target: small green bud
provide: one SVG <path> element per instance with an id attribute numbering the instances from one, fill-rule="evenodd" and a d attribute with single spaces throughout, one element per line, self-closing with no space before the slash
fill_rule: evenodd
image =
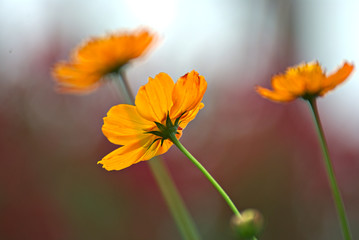
<path id="1" fill-rule="evenodd" d="M 233 216 L 231 220 L 231 225 L 238 239 L 243 240 L 252 240 L 259 236 L 262 231 L 264 223 L 264 220 L 262 215 L 258 210 L 252 209 L 245 209 L 241 214 L 241 216 L 237 215 Z"/>

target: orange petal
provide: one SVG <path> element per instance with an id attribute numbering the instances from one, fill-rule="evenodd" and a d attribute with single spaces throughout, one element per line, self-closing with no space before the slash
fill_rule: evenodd
<path id="1" fill-rule="evenodd" d="M 169 140 L 165 140 L 163 143 L 162 147 L 159 142 L 158 144 L 161 146 L 157 149 L 156 156 L 166 153 L 172 146 L 173 144 L 174 143 Z M 176 135 L 177 139 L 181 139 L 180 138 L 182 135 L 182 133 Z"/>
<path id="2" fill-rule="evenodd" d="M 322 83 L 325 79 L 325 76 L 321 67 L 319 63 L 318 62 L 314 62 L 314 63 L 307 63 L 303 73 L 302 74 L 304 75 L 305 83 L 306 93 L 317 94 L 319 90 L 320 91 Z"/>
<path id="3" fill-rule="evenodd" d="M 161 73 L 156 75 L 154 79 L 150 78 L 148 83 L 140 88 L 137 94 L 135 102 L 137 109 L 138 113 L 144 118 L 152 122 L 156 121 L 161 122 L 165 119 L 172 105 L 172 100 L 171 96 L 173 89 L 174 85 L 173 81 L 167 73 Z"/>
<path id="4" fill-rule="evenodd" d="M 302 77 L 287 75 L 277 75 L 272 78 L 272 85 L 275 93 L 276 92 L 287 92 L 289 96 L 290 95 L 301 95 L 305 90 L 305 81 Z"/>
<path id="5" fill-rule="evenodd" d="M 126 48 L 126 54 L 123 55 L 126 55 L 130 59 L 136 58 L 142 56 L 149 50 L 149 46 L 155 42 L 155 40 L 156 36 L 152 33 L 147 30 L 143 29 L 139 30 L 130 36 L 126 39 L 128 42 L 127 46 L 131 46 L 131 48 Z M 123 52 L 119 51 L 115 53 L 118 55 L 121 55 L 122 53 Z M 125 45 L 127 44 L 123 44 L 123 46 Z"/>
<path id="6" fill-rule="evenodd" d="M 98 86 L 101 75 L 94 72 L 86 72 L 81 65 L 76 64 L 58 63 L 53 70 L 53 75 L 57 82 L 60 89 L 67 90 L 65 89 L 74 90 L 91 90 Z"/>
<path id="7" fill-rule="evenodd" d="M 323 84 L 323 89 L 320 93 L 321 96 L 333 89 L 338 85 L 347 79 L 349 75 L 350 75 L 354 68 L 354 65 L 345 62 L 343 66 L 335 72 L 328 76 Z"/>
<path id="8" fill-rule="evenodd" d="M 143 139 L 148 139 L 149 135 L 144 134 L 145 130 L 149 130 L 156 126 L 154 123 L 148 121 L 140 116 L 137 111 L 135 106 L 122 104 L 111 108 L 104 119 L 104 124 L 102 128 L 103 133 L 107 137 L 109 141 L 115 144 L 121 145 L 125 145 L 129 143 L 133 143 L 135 141 L 139 142 L 145 140 Z"/>
<path id="9" fill-rule="evenodd" d="M 82 46 L 78 48 L 73 58 L 81 62 L 92 62 L 104 65 L 122 65 L 134 58 L 136 58 L 143 55 L 153 41 L 155 36 L 147 30 L 143 29 L 132 32 L 120 32 L 109 35 L 105 37 L 97 37 L 91 39 Z"/>
<path id="10" fill-rule="evenodd" d="M 87 92 L 93 90 L 99 86 L 99 82 L 104 76 L 117 70 L 132 60 L 143 55 L 149 49 L 149 45 L 153 42 L 155 36 L 146 30 L 138 30 L 133 32 L 122 32 L 102 37 L 94 38 L 88 41 L 76 49 L 72 54 L 71 61 L 67 63 L 60 63 L 56 65 L 53 71 L 53 76 L 58 81 L 60 92 L 66 92 L 77 93 L 82 91 Z"/>
<path id="11" fill-rule="evenodd" d="M 293 67 L 288 69 L 285 75 L 289 82 L 290 82 L 296 87 L 290 92 L 297 96 L 302 96 L 306 94 L 316 94 L 320 91 L 322 82 L 325 78 L 322 68 L 318 62 L 310 62 Z"/>
<path id="12" fill-rule="evenodd" d="M 204 106 L 203 102 L 202 104 L 201 102 L 196 108 L 188 112 L 181 117 L 180 122 L 180 126 L 183 130 L 187 125 L 187 124 L 195 118 L 201 108 L 202 109 Z"/>
<path id="13" fill-rule="evenodd" d="M 165 140 L 161 147 L 161 141 L 159 140 L 152 144 L 150 148 L 148 148 L 144 155 L 141 157 L 140 161 L 144 161 L 149 160 L 154 157 L 162 154 L 166 153 L 173 144 L 170 140 Z"/>
<path id="14" fill-rule="evenodd" d="M 171 114 L 171 119 L 175 119 L 179 117 L 182 113 L 191 111 L 191 110 L 195 109 L 202 100 L 204 94 L 207 88 L 207 83 L 204 77 L 200 75 L 194 70 L 179 78 L 174 87 L 172 96 L 173 104 L 170 114 Z"/>
<path id="15" fill-rule="evenodd" d="M 102 164 L 105 169 L 109 171 L 112 170 L 121 170 L 139 162 L 149 160 L 154 157 L 164 153 L 168 151 L 168 149 L 174 144 L 170 141 L 166 139 L 161 147 L 161 141 L 156 141 L 155 143 L 151 144 L 155 138 L 151 136 L 145 144 L 139 143 L 138 142 L 123 146 L 115 150 L 109 154 L 105 156 L 102 160 L 97 163 Z"/>
<path id="16" fill-rule="evenodd" d="M 138 162 L 144 154 L 146 150 L 146 149 L 139 145 L 139 143 L 134 143 L 134 144 L 121 147 L 113 151 L 107 155 L 100 161 L 99 160 L 98 164 L 102 164 L 105 169 L 109 171 L 112 170 L 121 170 L 130 166 Z"/>
<path id="17" fill-rule="evenodd" d="M 262 97 L 269 99 L 273 101 L 282 102 L 288 102 L 293 100 L 297 97 L 294 95 L 290 94 L 287 92 L 272 91 L 268 89 L 258 86 L 257 85 L 256 90 Z"/>

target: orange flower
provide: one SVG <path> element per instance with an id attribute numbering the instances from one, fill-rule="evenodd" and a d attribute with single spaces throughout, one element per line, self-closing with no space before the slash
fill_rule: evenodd
<path id="1" fill-rule="evenodd" d="M 153 157 L 165 153 L 174 144 L 168 139 L 172 133 L 178 139 L 182 136 L 182 131 L 190 121 L 194 119 L 199 111 L 204 105 L 201 101 L 206 90 L 207 84 L 203 76 L 200 76 L 195 70 L 181 77 L 175 84 L 170 76 L 165 73 L 160 73 L 154 78 L 149 78 L 149 82 L 140 88 L 136 97 L 135 105 L 120 104 L 111 108 L 104 119 L 103 132 L 110 142 L 123 146 L 115 150 L 106 156 L 99 162 L 107 170 L 120 170 L 130 166 L 141 161 L 149 160 Z"/>
<path id="2" fill-rule="evenodd" d="M 53 70 L 53 75 L 58 84 L 58 89 L 60 92 L 73 93 L 82 93 L 92 91 L 100 84 L 100 80 L 106 75 L 117 71 L 132 60 L 145 54 L 146 51 L 154 39 L 154 35 L 146 30 L 140 30 L 132 32 L 120 32 L 103 37 L 93 38 L 77 49 L 72 54 L 71 62 L 61 62 L 56 64 Z"/>
<path id="3" fill-rule="evenodd" d="M 333 89 L 347 78 L 353 70 L 354 66 L 346 62 L 344 64 L 340 69 L 328 76 L 327 76 L 317 61 L 312 63 L 307 63 L 288 69 L 285 74 L 281 74 L 277 75 L 272 78 L 272 83 L 273 91 L 259 86 L 256 87 L 256 91 L 262 96 L 271 100 L 279 102 L 288 102 L 300 97 L 304 99 L 312 99 L 324 95 L 329 91 Z"/>

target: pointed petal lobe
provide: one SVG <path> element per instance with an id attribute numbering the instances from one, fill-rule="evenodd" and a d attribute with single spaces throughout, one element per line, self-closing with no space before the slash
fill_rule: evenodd
<path id="1" fill-rule="evenodd" d="M 138 162 L 141 158 L 145 152 L 145 148 L 141 147 L 138 142 L 130 145 L 126 145 L 117 149 L 113 151 L 107 155 L 100 161 L 99 160 L 98 164 L 102 164 L 105 169 L 109 171 L 114 170 L 121 170 L 130 166 Z"/>
<path id="2" fill-rule="evenodd" d="M 179 78 L 174 87 L 172 96 L 173 104 L 170 114 L 172 119 L 179 117 L 182 113 L 190 111 L 198 106 L 202 100 L 204 94 L 207 88 L 207 83 L 204 77 L 200 75 L 194 70 Z"/>
<path id="3" fill-rule="evenodd" d="M 338 85 L 347 79 L 349 75 L 350 75 L 354 68 L 354 65 L 345 62 L 343 66 L 334 73 L 328 76 L 323 85 L 323 89 L 320 93 L 320 95 L 324 95 L 327 92 L 333 89 Z"/>
<path id="4" fill-rule="evenodd" d="M 283 92 L 276 91 L 272 91 L 268 89 L 258 86 L 257 85 L 256 90 L 262 97 L 269 99 L 273 101 L 282 102 L 288 102 L 293 100 L 297 97 L 296 96 L 283 91 Z"/>
<path id="5" fill-rule="evenodd" d="M 174 85 L 173 81 L 167 73 L 161 73 L 156 75 L 154 79 L 150 78 L 148 83 L 140 88 L 137 94 L 135 102 L 138 112 L 142 117 L 150 121 L 162 122 L 166 118 L 167 114 L 170 109 L 172 105 L 172 100 L 171 96 L 173 89 Z"/>

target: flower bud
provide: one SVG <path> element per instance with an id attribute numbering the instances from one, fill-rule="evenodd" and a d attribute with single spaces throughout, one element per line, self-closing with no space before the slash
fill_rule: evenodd
<path id="1" fill-rule="evenodd" d="M 264 220 L 262 215 L 258 210 L 252 209 L 245 209 L 241 214 L 241 216 L 237 215 L 233 216 L 231 220 L 231 225 L 238 239 L 244 240 L 248 240 L 257 239 L 253 237 L 258 237 L 258 236 L 262 231 L 264 223 Z"/>

